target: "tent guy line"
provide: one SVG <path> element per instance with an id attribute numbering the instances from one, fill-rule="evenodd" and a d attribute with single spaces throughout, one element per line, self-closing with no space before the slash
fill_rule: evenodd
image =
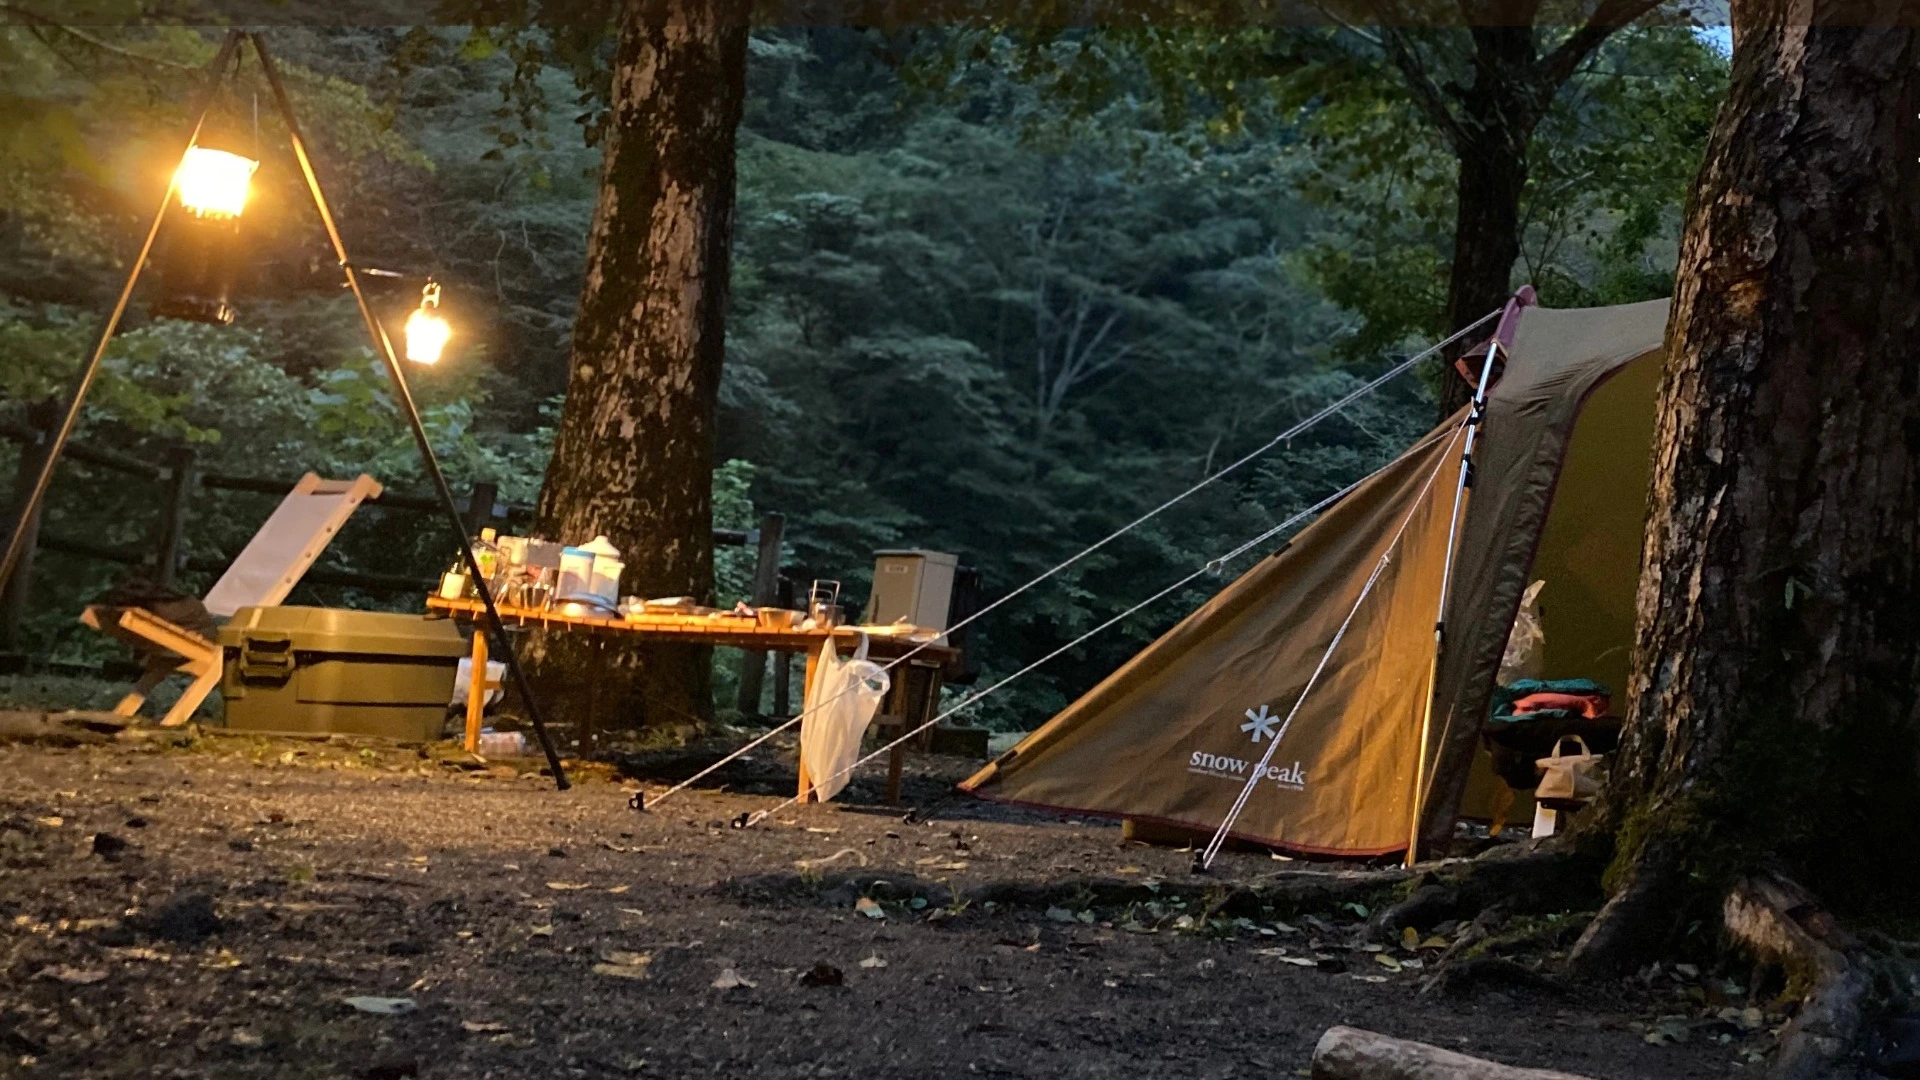
<path id="1" fill-rule="evenodd" d="M 1419 353 L 1405 359 L 1373 379 L 1275 435 L 1270 440 L 1049 569 L 945 629 L 945 634 L 953 633 L 1035 587 L 1245 465 L 1329 418 L 1503 314 L 1504 307 L 1491 311 Z M 636 808 L 648 811 L 825 707 L 847 691 L 843 690 L 831 698 L 805 707 L 801 713 L 765 732 L 652 799 L 639 798 Z M 927 646 L 924 642 L 881 666 L 886 672 L 914 657 Z M 1236 550 L 1235 555 L 1262 541 L 1257 539 Z"/>
<path id="2" fill-rule="evenodd" d="M 1252 770 L 1239 795 L 1203 850 L 1195 859 L 1196 869 L 1209 870 L 1232 828 L 1261 778 L 1265 776 L 1275 753 L 1304 702 L 1315 687 L 1358 613 L 1394 556 L 1411 522 L 1424 506 L 1436 480 L 1449 462 L 1454 445 L 1459 442 L 1462 432 L 1469 430 L 1475 418 L 1469 417 L 1457 425 L 1446 447 L 1393 537 L 1378 560 L 1347 615 L 1337 630 L 1277 732 L 1269 741 L 1257 767 Z"/>
<path id="3" fill-rule="evenodd" d="M 1202 577 L 1218 573 L 1226 564 L 1327 508 L 1354 490 L 1359 485 L 1357 480 L 1237 546 L 1230 551 L 1206 562 L 1198 569 L 990 686 L 974 693 L 920 725 L 820 781 L 829 783 L 882 756 L 944 720 L 969 708 L 981 700 L 1144 609 L 1151 606 Z M 743 825 L 750 828 L 772 814 L 800 801 L 800 796 L 796 795 L 777 805 L 749 816 Z"/>

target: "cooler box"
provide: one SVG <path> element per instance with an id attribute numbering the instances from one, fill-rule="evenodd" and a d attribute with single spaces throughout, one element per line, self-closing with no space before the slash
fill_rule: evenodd
<path id="1" fill-rule="evenodd" d="M 459 662 L 470 650 L 451 620 L 429 620 L 418 615 L 295 606 L 242 607 L 220 631 L 224 662 L 221 686 L 229 729 L 292 734 L 357 734 L 426 742 L 440 738 Z"/>

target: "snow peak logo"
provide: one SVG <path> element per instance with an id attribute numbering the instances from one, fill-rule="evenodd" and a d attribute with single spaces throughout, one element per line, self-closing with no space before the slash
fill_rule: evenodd
<path id="1" fill-rule="evenodd" d="M 1188 772 L 1226 779 L 1244 780 L 1258 763 L 1233 757 L 1197 751 L 1190 756 Z M 1301 762 L 1296 761 L 1289 766 L 1267 765 L 1261 777 L 1293 791 L 1304 791 L 1307 782 Z"/>

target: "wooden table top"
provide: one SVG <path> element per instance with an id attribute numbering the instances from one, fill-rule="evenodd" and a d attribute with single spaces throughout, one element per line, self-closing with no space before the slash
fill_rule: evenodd
<path id="1" fill-rule="evenodd" d="M 830 631 L 815 629 L 779 629 L 760 626 L 756 619 L 724 611 L 712 614 L 650 613 L 633 616 L 583 616 L 495 603 L 502 621 L 510 626 L 567 628 L 589 632 L 630 634 L 643 639 L 726 646 L 769 651 L 814 652 L 831 633 L 839 650 L 852 651 L 862 634 L 857 628 L 842 626 Z M 915 659 L 942 664 L 956 657 L 957 651 L 946 645 L 913 642 L 905 637 L 868 633 L 869 655 L 884 659 L 898 657 L 917 648 Z M 484 606 L 476 599 L 447 599 L 431 595 L 425 600 L 428 611 L 471 622 L 484 616 Z"/>

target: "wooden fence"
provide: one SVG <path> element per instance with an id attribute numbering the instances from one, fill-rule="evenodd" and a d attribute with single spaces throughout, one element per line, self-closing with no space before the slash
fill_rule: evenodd
<path id="1" fill-rule="evenodd" d="M 29 583 L 35 553 L 40 550 L 146 568 L 148 578 L 170 588 L 181 571 L 223 573 L 234 556 L 207 557 L 187 554 L 183 547 L 184 525 L 197 490 L 227 490 L 283 496 L 295 485 L 292 479 L 248 477 L 197 471 L 191 446 L 171 447 L 158 463 L 70 439 L 63 457 L 129 477 L 159 490 L 159 509 L 144 545 L 112 545 L 83 537 L 43 531 L 38 513 L 27 526 L 26 544 L 12 581 L 0 597 L 0 654 L 17 653 L 21 623 L 29 603 Z M 766 514 L 757 530 L 714 529 L 715 547 L 755 547 L 753 602 L 764 605 L 782 600 L 783 583 L 779 563 L 784 520 L 781 514 Z M 19 519 L 26 494 L 50 444 L 52 416 L 30 415 L 48 425 L 0 419 L 0 437 L 21 447 L 9 512 L 3 522 L 10 530 Z M 302 582 L 360 589 L 375 593 L 427 595 L 438 587 L 438 573 L 419 576 L 353 572 L 315 566 L 306 571 Z M 532 522 L 534 509 L 499 502 L 497 482 L 475 482 L 465 494 L 464 513 L 469 536 L 488 526 L 507 529 Z M 434 497 L 388 491 L 364 504 L 404 513 L 443 513 L 440 501 Z M 765 668 L 765 657 L 749 654 L 741 672 L 741 708 L 756 712 Z M 784 715 L 789 694 L 787 663 L 775 664 L 775 713 Z"/>

